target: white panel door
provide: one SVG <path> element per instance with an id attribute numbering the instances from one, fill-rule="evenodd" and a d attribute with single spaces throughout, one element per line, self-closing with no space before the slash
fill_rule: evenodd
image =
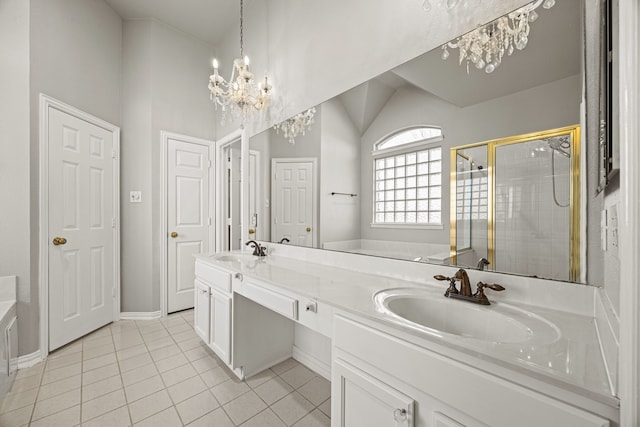
<path id="1" fill-rule="evenodd" d="M 49 273 L 49 351 L 56 349 L 112 321 L 114 314 L 113 306 L 115 293 L 114 280 L 113 193 L 113 177 L 114 169 L 112 156 L 114 136 L 112 132 L 50 107 L 48 137 L 49 141 L 48 176 L 49 248 L 48 253 Z"/>
<path id="2" fill-rule="evenodd" d="M 279 241 L 283 238 L 288 238 L 293 245 L 314 247 L 313 219 L 315 207 L 313 189 L 313 178 L 314 174 L 313 167 L 313 162 L 308 161 L 294 162 L 283 162 L 275 161 L 273 184 L 272 241 Z"/>
<path id="3" fill-rule="evenodd" d="M 168 257 L 167 263 L 168 283 L 167 303 L 168 313 L 186 309 L 193 307 L 194 301 L 195 261 L 193 255 L 209 251 L 209 204 L 210 194 L 209 181 L 210 159 L 208 146 L 169 138 L 168 143 L 167 193 Z"/>

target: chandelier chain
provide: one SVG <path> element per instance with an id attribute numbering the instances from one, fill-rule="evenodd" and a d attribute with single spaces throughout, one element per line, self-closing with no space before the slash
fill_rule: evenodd
<path id="1" fill-rule="evenodd" d="M 240 3 L 240 57 L 244 59 L 243 48 L 243 0 L 241 0 Z"/>

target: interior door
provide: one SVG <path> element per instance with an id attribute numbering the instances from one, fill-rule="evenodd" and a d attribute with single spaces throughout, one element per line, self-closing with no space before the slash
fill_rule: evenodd
<path id="1" fill-rule="evenodd" d="M 314 247 L 315 243 L 314 220 L 315 205 L 314 200 L 314 169 L 313 161 L 283 161 L 274 159 L 273 165 L 272 200 L 273 205 L 272 212 L 272 241 L 279 241 L 283 238 L 288 238 L 292 244 L 300 246 Z"/>
<path id="2" fill-rule="evenodd" d="M 49 315 L 49 352 L 60 347 L 112 321 L 114 314 L 113 306 L 115 295 L 114 260 L 114 171 L 114 136 L 112 132 L 50 107 L 49 112 L 48 145 L 48 207 L 49 247 L 48 251 Z"/>
<path id="3" fill-rule="evenodd" d="M 168 163 L 167 174 L 167 222 L 169 235 L 167 252 L 168 256 L 167 268 L 168 278 L 167 308 L 169 313 L 194 307 L 194 286 L 195 276 L 193 255 L 209 251 L 209 229 L 211 225 L 209 201 L 210 197 L 210 183 L 209 174 L 211 166 L 209 146 L 181 140 L 176 137 L 169 137 L 167 147 L 167 159 Z"/>

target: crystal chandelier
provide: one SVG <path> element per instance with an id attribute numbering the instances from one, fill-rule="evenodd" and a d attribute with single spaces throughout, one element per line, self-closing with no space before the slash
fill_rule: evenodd
<path id="1" fill-rule="evenodd" d="M 217 59 L 213 59 L 213 73 L 209 78 L 208 86 L 210 93 L 210 98 L 214 103 L 216 107 L 221 106 L 224 117 L 228 112 L 235 118 L 241 115 L 244 120 L 254 112 L 266 109 L 269 105 L 272 87 L 266 74 L 263 81 L 256 85 L 253 74 L 249 70 L 249 58 L 243 54 L 243 0 L 240 0 L 240 57 L 234 60 L 231 78 L 227 81 L 219 75 Z"/>
<path id="2" fill-rule="evenodd" d="M 449 56 L 448 48 L 458 48 L 460 53 L 459 58 L 459 64 L 462 65 L 465 60 L 468 74 L 470 61 L 477 69 L 483 69 L 487 73 L 491 73 L 500 65 L 505 53 L 510 56 L 515 49 L 522 50 L 527 46 L 530 29 L 530 23 L 535 22 L 539 15 L 535 11 L 541 4 L 545 9 L 549 9 L 555 5 L 555 0 L 537 0 L 474 30 L 458 38 L 453 42 L 448 42 L 442 46 L 442 59 L 446 60 Z"/>
<path id="3" fill-rule="evenodd" d="M 278 124 L 274 125 L 274 128 L 278 134 L 282 132 L 284 138 L 286 138 L 291 145 L 295 143 L 294 139 L 300 134 L 304 136 L 314 122 L 314 116 L 316 111 L 315 107 L 313 107 L 288 119 Z"/>

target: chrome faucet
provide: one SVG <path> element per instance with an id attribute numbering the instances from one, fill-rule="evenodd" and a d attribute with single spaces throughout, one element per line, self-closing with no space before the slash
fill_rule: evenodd
<path id="1" fill-rule="evenodd" d="M 469 278 L 467 272 L 463 269 L 459 269 L 454 276 L 448 277 L 441 275 L 433 276 L 437 280 L 443 281 L 445 280 L 450 282 L 450 284 L 444 295 L 446 297 L 455 299 L 459 299 L 483 305 L 490 305 L 490 303 L 484 292 L 484 288 L 488 288 L 497 291 L 501 291 L 505 289 L 503 286 L 496 284 L 487 284 L 480 281 L 477 284 L 477 288 L 476 292 L 472 294 Z M 456 286 L 456 281 L 460 281 L 460 291 Z"/>
<path id="2" fill-rule="evenodd" d="M 485 267 L 489 265 L 490 263 L 486 258 L 482 257 L 483 258 L 480 258 L 477 264 L 477 268 L 481 271 L 483 271 Z"/>
<path id="3" fill-rule="evenodd" d="M 250 240 L 245 243 L 246 246 L 253 245 L 251 246 L 255 249 L 254 250 L 252 255 L 262 257 L 266 256 L 265 250 L 266 248 L 262 246 L 257 242 L 254 240 Z"/>

